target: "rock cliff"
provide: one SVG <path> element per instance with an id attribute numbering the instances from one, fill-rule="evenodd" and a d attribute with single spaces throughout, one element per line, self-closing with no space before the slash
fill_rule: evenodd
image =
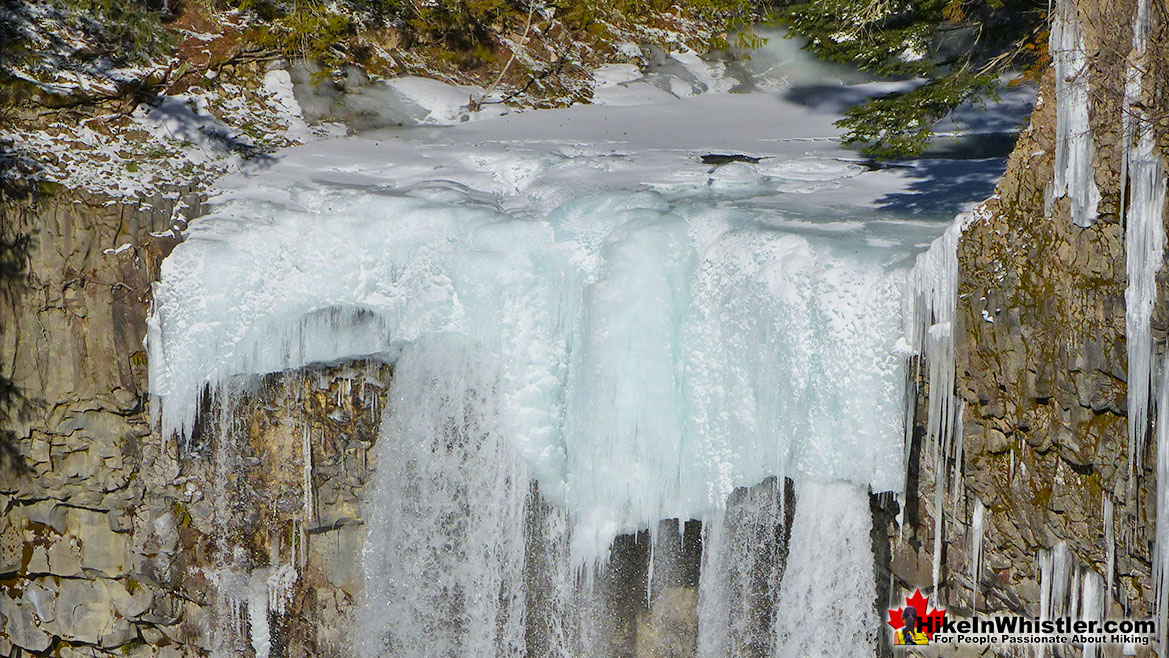
<path id="1" fill-rule="evenodd" d="M 924 430 L 924 405 L 920 405 L 907 501 L 905 540 L 894 548 L 893 571 L 902 584 L 931 588 L 937 515 L 941 515 L 940 575 L 935 596 L 958 614 L 996 610 L 1038 615 L 1054 580 L 1068 583 L 1068 600 L 1051 602 L 1048 614 L 1071 610 L 1086 578 L 1097 577 L 1106 590 L 1107 614 L 1151 617 L 1156 607 L 1153 559 L 1156 527 L 1157 445 L 1151 438 L 1130 451 L 1129 423 L 1147 427 L 1153 414 L 1129 407 L 1130 370 L 1126 294 L 1129 285 L 1126 225 L 1131 235 L 1135 203 L 1130 169 L 1126 170 L 1133 137 L 1125 134 L 1125 117 L 1141 116 L 1144 108 L 1161 108 L 1167 78 L 1165 3 L 1149 2 L 1152 34 L 1143 56 L 1133 45 L 1139 3 L 1081 0 L 1055 6 L 1074 15 L 1086 64 L 1074 82 L 1088 85 L 1089 173 L 1099 195 L 1094 221 L 1085 226 L 1076 223 L 1074 195 L 1053 193 L 1061 162 L 1061 98 L 1055 69 L 1046 73 L 1030 125 L 1022 134 L 996 192 L 964 230 L 957 249 L 958 287 L 955 338 L 956 391 L 961 417 L 960 439 L 947 450 L 931 443 Z M 1165 279 L 1163 270 L 1157 277 L 1152 329 L 1158 354 L 1163 349 L 1165 334 Z M 1156 149 L 1164 155 L 1168 132 L 1162 109 L 1145 115 L 1145 130 L 1154 125 Z M 1137 95 L 1126 100 L 1124 81 L 1135 77 L 1141 82 Z M 1163 246 L 1146 256 L 1161 264 Z M 918 381 L 922 395 L 936 394 Z M 973 565 L 978 544 L 982 557 Z"/>

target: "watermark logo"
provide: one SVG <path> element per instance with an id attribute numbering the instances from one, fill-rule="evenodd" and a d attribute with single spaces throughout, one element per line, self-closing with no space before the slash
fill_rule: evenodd
<path id="1" fill-rule="evenodd" d="M 1137 647 L 1150 645 L 1157 627 L 1152 619 L 1074 619 L 1070 616 L 1040 617 L 1006 614 L 978 615 L 955 619 L 942 608 L 931 607 L 927 598 L 917 590 L 905 598 L 905 606 L 888 610 L 888 623 L 894 632 L 893 644 L 897 646 L 958 645 L 995 646 L 1000 645 L 1069 645 L 1078 647 L 1121 646 L 1123 655 L 1137 655 Z"/>
<path id="2" fill-rule="evenodd" d="M 945 609 L 929 608 L 928 600 L 916 588 L 913 594 L 905 598 L 906 606 L 888 610 L 888 623 L 894 630 L 894 645 L 927 645 L 931 643 L 936 632 L 940 630 L 945 622 Z"/>

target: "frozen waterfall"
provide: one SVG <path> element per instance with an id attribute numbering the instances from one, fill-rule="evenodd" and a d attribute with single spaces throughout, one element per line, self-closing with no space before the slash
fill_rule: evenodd
<path id="1" fill-rule="evenodd" d="M 638 107 L 580 108 L 325 143 L 292 151 L 270 169 L 226 181 L 210 215 L 192 224 L 185 240 L 163 263 L 149 335 L 151 385 L 164 434 L 184 444 L 209 400 L 230 400 L 235 378 L 364 357 L 393 365 L 376 447 L 376 472 L 365 505 L 364 583 L 355 618 L 354 653 L 364 656 L 610 655 L 614 639 L 648 618 L 672 621 L 701 656 L 869 656 L 878 636 L 869 493 L 903 489 L 907 365 L 914 352 L 928 356 L 932 389 L 953 388 L 954 247 L 964 218 L 927 252 L 955 214 L 947 205 L 926 213 L 897 206 L 916 175 L 907 169 L 869 170 L 835 142 L 831 115 L 760 93 L 696 98 L 654 108 L 655 122 Z M 957 402 L 938 394 L 930 431 L 938 455 L 955 450 Z M 840 620 L 843 635 L 807 634 L 800 624 L 808 617 Z M 305 509 L 312 511 L 311 433 L 303 437 Z M 714 148 L 758 156 L 711 166 L 700 157 Z M 256 623 L 252 643 L 262 654 L 266 625 Z M 711 133 L 711 116 L 733 119 Z"/>

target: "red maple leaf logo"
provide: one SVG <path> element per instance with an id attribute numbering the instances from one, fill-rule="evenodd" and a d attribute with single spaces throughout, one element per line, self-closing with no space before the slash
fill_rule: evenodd
<path id="1" fill-rule="evenodd" d="M 941 625 L 945 617 L 945 609 L 934 608 L 927 611 L 928 601 L 917 588 L 912 595 L 906 598 L 906 606 L 895 609 L 888 609 L 889 619 L 887 623 L 894 629 L 902 629 L 905 625 L 903 614 L 906 607 L 912 607 L 920 623 L 919 627 L 931 641 L 936 631 L 941 630 Z"/>

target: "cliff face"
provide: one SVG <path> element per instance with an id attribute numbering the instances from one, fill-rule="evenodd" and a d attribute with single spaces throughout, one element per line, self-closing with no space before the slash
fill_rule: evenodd
<path id="1" fill-rule="evenodd" d="M 1107 589 L 1108 614 L 1152 615 L 1156 593 L 1151 575 L 1156 522 L 1156 441 L 1151 439 L 1131 455 L 1128 424 L 1150 422 L 1141 409 L 1129 414 L 1129 358 L 1126 352 L 1126 225 L 1132 232 L 1133 186 L 1126 174 L 1125 117 L 1153 116 L 1158 150 L 1165 154 L 1167 130 L 1163 114 L 1142 112 L 1142 108 L 1160 108 L 1167 78 L 1165 4 L 1151 1 L 1150 48 L 1142 57 L 1133 47 L 1138 2 L 1079 1 L 1053 9 L 1074 14 L 1087 67 L 1074 80 L 1088 85 L 1089 174 L 1099 193 L 1095 222 L 1083 227 L 1074 221 L 1077 203 L 1073 189 L 1065 197 L 1052 190 L 1064 163 L 1056 154 L 1069 143 L 1059 135 L 1070 109 L 1059 92 L 1055 70 L 1045 76 L 1030 127 L 1022 134 L 995 195 L 964 231 L 958 246 L 958 291 L 955 336 L 956 392 L 961 411 L 961 438 L 945 458 L 935 463 L 928 455 L 937 448 L 919 436 L 913 462 L 922 468 L 911 476 L 908 517 L 917 521 L 895 553 L 894 571 L 906 584 L 929 587 L 936 515 L 943 514 L 939 600 L 958 611 L 1005 610 L 1039 614 L 1042 590 L 1058 579 L 1068 582 L 1073 600 L 1090 570 Z M 1152 326 L 1157 345 L 1165 339 L 1165 280 L 1159 274 Z M 1141 86 L 1135 105 L 1125 100 L 1124 82 L 1135 70 Z M 1160 263 L 1164 257 L 1159 248 L 1147 256 Z M 981 561 L 972 564 L 977 543 L 981 542 Z M 1052 601 L 1052 611 L 1066 610 L 1064 602 Z M 941 507 L 935 496 L 941 478 Z"/>
<path id="2" fill-rule="evenodd" d="M 193 212 L 199 208 L 198 196 L 185 189 L 147 205 L 116 203 L 107 198 L 47 186 L 36 190 L 5 190 L 0 206 L 5 263 L 0 322 L 5 358 L 0 374 L 4 388 L 4 433 L 0 440 L 0 579 L 4 592 L 4 632 L 0 634 L 0 655 L 17 655 L 25 651 L 57 651 L 62 656 L 87 647 L 132 648 L 145 640 L 157 645 L 183 642 L 184 610 L 193 604 L 182 586 L 191 557 L 181 550 L 181 506 L 189 501 L 186 484 L 199 473 L 178 463 L 174 449 L 152 433 L 146 413 L 145 356 L 142 343 L 150 286 L 174 240 L 149 236 L 169 228 L 173 204 L 184 197 Z"/>
<path id="3" fill-rule="evenodd" d="M 362 539 L 360 500 L 389 372 L 385 365 L 343 364 L 235 383 L 201 418 L 199 432 L 187 443 L 159 436 L 150 421 L 144 343 L 151 293 L 160 260 L 173 248 L 172 211 L 182 202 L 189 217 L 200 212 L 200 196 L 189 188 L 132 203 L 52 186 L 31 190 L 7 190 L 0 201 L 4 278 L 0 291 L 0 332 L 6 357 L 2 367 L 4 431 L 0 444 L 0 655 L 204 656 L 216 636 L 228 651 L 242 656 L 261 624 L 274 655 L 347 655 L 345 613 L 361 583 L 357 563 Z M 237 633 L 212 633 L 216 610 L 236 610 Z M 279 623 L 310 618 L 316 623 L 287 628 Z"/>

